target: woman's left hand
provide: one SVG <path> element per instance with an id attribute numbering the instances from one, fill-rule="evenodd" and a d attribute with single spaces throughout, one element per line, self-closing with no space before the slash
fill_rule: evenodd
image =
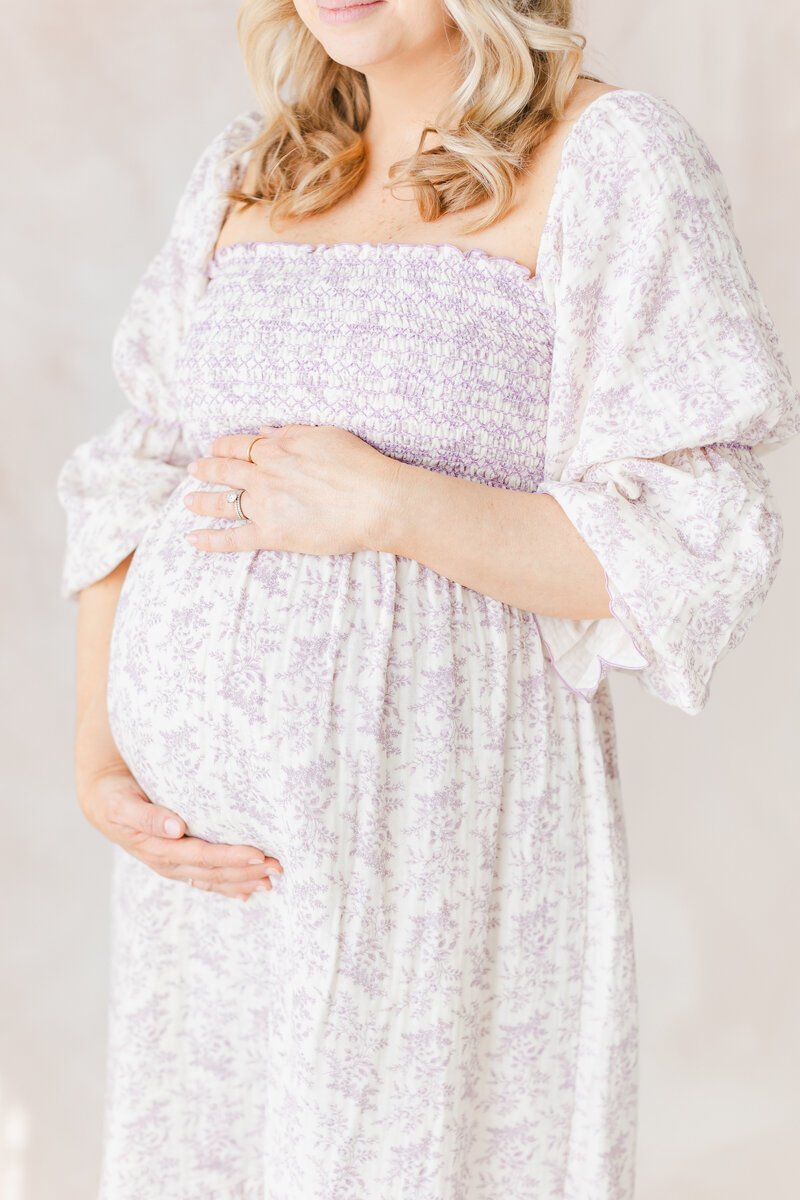
<path id="1" fill-rule="evenodd" d="M 243 492 L 239 503 L 248 521 L 227 528 L 196 530 L 186 536 L 197 549 L 215 551 L 283 550 L 314 554 L 339 554 L 364 549 L 381 549 L 402 463 L 387 456 L 347 430 L 333 426 L 292 424 L 280 427 L 262 427 L 255 442 L 253 435 L 230 435 L 214 440 L 211 457 L 199 459 L 187 469 L 198 479 L 230 489 L 224 492 L 206 490 L 187 494 L 184 501 L 191 511 L 200 515 L 239 521 L 229 492 Z"/>

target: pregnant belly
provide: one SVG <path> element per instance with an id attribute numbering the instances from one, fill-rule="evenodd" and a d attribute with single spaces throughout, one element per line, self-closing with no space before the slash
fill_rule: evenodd
<path id="1" fill-rule="evenodd" d="M 195 550 L 183 536 L 199 522 L 183 505 L 184 492 L 198 487 L 189 479 L 175 492 L 137 547 L 120 597 L 111 642 L 108 691 L 110 726 L 121 753 L 150 799 L 174 810 L 186 820 L 189 833 L 211 841 L 254 844 L 286 865 L 298 856 L 329 869 L 364 832 L 378 809 L 384 814 L 400 808 L 402 798 L 452 788 L 454 778 L 480 789 L 482 773 L 495 773 L 494 748 L 501 756 L 508 710 L 523 721 L 530 670 L 541 680 L 541 647 L 530 617 L 449 580 L 413 560 L 377 552 L 317 556 L 283 551 L 212 553 Z"/>
<path id="2" fill-rule="evenodd" d="M 352 556 L 307 556 L 288 552 L 206 553 L 192 548 L 183 535 L 201 523 L 183 505 L 183 495 L 199 485 L 189 479 L 173 494 L 138 546 L 120 596 L 111 642 L 108 684 L 109 719 L 119 750 L 150 799 L 176 810 L 187 822 L 190 833 L 208 840 L 254 844 L 274 855 L 286 850 L 287 838 L 314 833 L 289 820 L 292 811 L 315 812 L 336 768 L 330 738 L 345 727 L 339 696 L 347 671 L 338 652 L 353 595 Z M 365 614 L 380 627 L 380 612 Z M 224 521 L 205 521 L 205 525 L 223 527 Z M 371 596 L 371 589 L 356 587 L 355 591 Z"/>

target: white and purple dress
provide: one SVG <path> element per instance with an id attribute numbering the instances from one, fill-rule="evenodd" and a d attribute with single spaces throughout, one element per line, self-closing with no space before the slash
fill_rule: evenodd
<path id="1" fill-rule="evenodd" d="M 800 405 L 772 321 L 741 252 L 723 179 L 701 136 L 665 98 L 621 89 L 595 99 L 568 133 L 533 276 L 518 262 L 449 244 L 239 243 L 211 255 L 227 206 L 223 190 L 241 175 L 260 115 L 240 115 L 207 148 L 192 174 L 166 243 L 143 277 L 114 341 L 115 370 L 129 406 L 107 430 L 76 449 L 58 480 L 69 523 L 63 593 L 70 596 L 101 578 L 135 549 L 114 622 L 108 690 L 111 725 L 122 754 L 149 797 L 183 815 L 191 833 L 213 841 L 254 844 L 283 863 L 285 878 L 245 904 L 164 878 L 115 846 L 109 1069 L 101 1200 L 623 1200 L 633 1197 L 637 1076 L 636 982 L 609 670 L 632 670 L 646 691 L 692 714 L 705 705 L 715 664 L 745 633 L 775 578 L 783 537 L 762 454 L 800 431 Z M 197 552 L 183 536 L 203 523 L 182 501 L 199 484 L 184 469 L 216 436 L 295 422 L 343 426 L 393 458 L 497 487 L 552 494 L 603 565 L 614 616 L 589 621 L 543 616 L 497 601 L 394 553 Z"/>

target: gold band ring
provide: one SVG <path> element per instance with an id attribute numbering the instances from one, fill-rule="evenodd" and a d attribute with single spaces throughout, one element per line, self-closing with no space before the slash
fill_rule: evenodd
<path id="1" fill-rule="evenodd" d="M 267 440 L 264 435 L 259 435 L 252 440 L 249 447 L 248 452 L 248 458 L 249 462 L 254 464 L 254 460 L 252 458 L 252 449 L 256 442 L 260 440 Z"/>

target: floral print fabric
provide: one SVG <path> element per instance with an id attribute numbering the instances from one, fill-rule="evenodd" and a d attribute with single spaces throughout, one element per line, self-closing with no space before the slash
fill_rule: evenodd
<path id="1" fill-rule="evenodd" d="M 631 636 L 623 650 L 619 630 L 604 623 L 539 619 L 557 668 L 569 684 L 590 694 L 605 667 L 604 658 L 639 671 L 638 680 L 647 691 L 691 714 L 703 709 L 715 663 L 743 637 L 774 579 L 780 556 L 782 528 L 762 461 L 762 453 L 800 431 L 800 400 L 791 380 L 771 318 L 746 263 L 733 224 L 730 200 L 721 171 L 697 132 L 670 103 L 647 94 L 619 92 L 602 99 L 568 146 L 540 268 L 556 327 L 550 393 L 547 478 L 540 489 L 554 496 L 605 568 L 612 609 Z"/>
<path id="2" fill-rule="evenodd" d="M 114 738 L 147 794 L 184 815 L 191 832 L 212 840 L 253 843 L 284 864 L 279 886 L 244 905 L 164 879 L 115 847 L 112 998 L 102 1200 L 608 1200 L 633 1197 L 637 1078 L 636 997 L 627 861 L 607 671 L 630 668 L 649 691 L 691 713 L 703 707 L 715 661 L 743 636 L 777 571 L 781 530 L 761 455 L 800 430 L 800 407 L 767 312 L 741 255 L 721 174 L 696 131 L 665 99 L 623 90 L 595 99 L 568 134 L 532 280 L 520 263 L 449 245 L 261 243 L 212 250 L 227 205 L 221 191 L 242 168 L 260 117 L 240 116 L 206 149 L 189 182 L 167 241 L 140 283 L 114 342 L 115 369 L 130 406 L 109 429 L 74 451 L 59 480 L 69 528 L 62 591 L 72 596 L 136 550 L 120 599 L 112 641 L 108 696 Z M 339 424 L 402 460 L 499 486 L 553 494 L 602 562 L 614 616 L 579 622 L 524 612 L 455 583 L 413 560 L 376 551 L 323 557 L 282 552 L 201 555 L 182 536 L 198 523 L 181 501 L 197 484 L 183 469 L 215 436 L 294 421 Z"/>

